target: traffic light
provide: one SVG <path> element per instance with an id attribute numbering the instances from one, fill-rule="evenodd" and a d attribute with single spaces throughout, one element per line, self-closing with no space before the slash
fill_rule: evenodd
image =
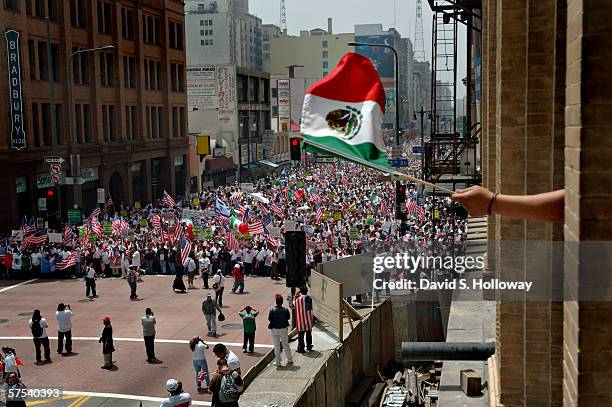
<path id="1" fill-rule="evenodd" d="M 53 189 L 48 189 L 46 193 L 48 199 L 49 197 L 50 199 L 55 197 L 55 193 Z"/>
<path id="2" fill-rule="evenodd" d="M 56 212 L 59 208 L 58 207 L 58 200 L 55 188 L 48 188 L 45 193 L 46 201 L 46 210 L 48 213 L 52 213 Z"/>
<path id="3" fill-rule="evenodd" d="M 405 222 L 407 221 L 408 217 L 406 206 L 407 195 L 406 190 L 406 185 L 401 184 L 398 180 L 396 183 L 396 219 L 400 221 L 400 234 L 403 236 L 406 232 L 406 226 Z"/>
<path id="4" fill-rule="evenodd" d="M 291 138 L 290 141 L 290 156 L 291 160 L 296 161 L 300 161 L 301 159 L 301 150 L 300 141 L 296 138 Z"/>

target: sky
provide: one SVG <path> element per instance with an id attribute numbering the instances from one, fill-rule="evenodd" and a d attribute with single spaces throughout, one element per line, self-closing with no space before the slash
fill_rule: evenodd
<path id="1" fill-rule="evenodd" d="M 286 0 L 287 18 L 288 31 L 290 35 L 299 35 L 299 30 L 308 30 L 316 28 L 327 29 L 327 18 L 331 17 L 333 21 L 333 29 L 334 33 L 354 32 L 354 24 L 382 23 L 384 31 L 394 26 L 403 37 L 407 37 L 414 41 L 416 10 L 416 0 Z M 249 0 L 250 12 L 261 18 L 264 24 L 280 24 L 280 0 Z M 431 61 L 431 37 L 432 13 L 426 0 L 422 0 L 424 39 L 425 53 L 427 60 Z M 465 31 L 460 23 L 459 34 L 459 56 L 458 64 L 459 68 L 458 73 L 458 97 L 462 97 L 466 91 L 460 81 L 465 75 L 465 50 L 466 46 Z"/>

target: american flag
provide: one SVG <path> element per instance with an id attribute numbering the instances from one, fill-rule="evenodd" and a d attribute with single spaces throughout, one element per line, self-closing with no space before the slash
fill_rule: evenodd
<path id="1" fill-rule="evenodd" d="M 280 239 L 267 235 L 266 238 L 266 242 L 272 246 L 276 247 L 280 246 Z"/>
<path id="2" fill-rule="evenodd" d="M 64 226 L 63 233 L 63 243 L 66 247 L 67 246 L 72 244 L 72 232 L 71 228 L 68 224 Z"/>
<path id="3" fill-rule="evenodd" d="M 117 218 L 118 219 L 113 220 L 111 225 L 112 227 L 112 231 L 113 235 L 120 235 L 121 233 L 121 220 Z"/>
<path id="4" fill-rule="evenodd" d="M 106 202 L 105 207 L 105 211 L 108 212 L 108 211 L 112 206 L 114 209 L 114 205 L 111 197 L 109 195 L 109 197 Z"/>
<path id="5" fill-rule="evenodd" d="M 170 240 L 170 236 L 168 232 L 167 226 L 164 224 L 162 224 L 161 227 L 161 233 L 160 231 L 162 241 L 166 242 Z"/>
<path id="6" fill-rule="evenodd" d="M 248 224 L 248 229 L 249 233 L 256 234 L 260 234 L 264 233 L 264 226 L 262 221 L 256 221 L 256 222 Z"/>
<path id="7" fill-rule="evenodd" d="M 92 218 L 90 221 L 90 225 L 89 225 L 91 230 L 95 235 L 99 237 L 103 234 L 103 228 L 101 224 L 98 220 L 97 218 Z"/>
<path id="8" fill-rule="evenodd" d="M 76 256 L 75 252 L 73 252 L 65 259 L 59 260 L 56 264 L 56 269 L 61 270 L 63 270 L 69 267 L 74 266 L 75 266 L 76 262 Z"/>
<path id="9" fill-rule="evenodd" d="M 231 230 L 228 230 L 227 241 L 228 249 L 235 252 L 239 250 L 240 246 L 240 245 L 234 234 Z"/>
<path id="10" fill-rule="evenodd" d="M 47 236 L 44 229 L 42 229 L 37 231 L 32 235 L 27 236 L 24 240 L 24 244 L 27 245 L 41 245 L 45 243 L 47 239 Z"/>
<path id="11" fill-rule="evenodd" d="M 411 200 L 406 203 L 406 207 L 409 214 L 411 214 L 417 211 L 418 206 L 416 202 L 417 201 Z"/>
<path id="12" fill-rule="evenodd" d="M 28 222 L 26 217 L 24 215 L 24 218 L 22 222 L 22 226 L 21 226 L 23 231 L 24 237 L 30 234 L 32 234 L 36 232 L 36 228 L 33 223 L 33 218 Z"/>
<path id="13" fill-rule="evenodd" d="M 294 195 L 294 197 L 296 201 L 297 204 L 300 204 L 302 202 L 303 198 L 303 196 L 299 193 L 296 192 Z"/>
<path id="14" fill-rule="evenodd" d="M 380 209 L 383 214 L 386 214 L 388 211 L 388 209 L 386 205 L 384 200 L 381 200 L 381 204 Z"/>
<path id="15" fill-rule="evenodd" d="M 262 202 L 258 202 L 257 204 L 264 215 L 268 215 L 269 211 Z"/>
<path id="16" fill-rule="evenodd" d="M 191 243 L 186 239 L 184 234 L 181 234 L 179 242 L 179 246 L 181 255 L 181 264 L 185 264 L 186 261 L 191 251 Z"/>
<path id="17" fill-rule="evenodd" d="M 184 237 L 184 232 L 183 227 L 180 223 L 175 226 L 175 230 L 173 236 L 170 238 L 175 242 L 180 242 L 182 237 L 183 239 Z"/>
<path id="18" fill-rule="evenodd" d="M 215 221 L 221 225 L 225 225 L 229 224 L 229 217 L 226 217 L 217 213 L 215 216 Z"/>
<path id="19" fill-rule="evenodd" d="M 320 223 L 323 217 L 323 207 L 321 206 L 317 209 L 316 216 L 316 223 Z"/>
<path id="20" fill-rule="evenodd" d="M 421 206 L 417 206 L 416 211 L 419 218 L 419 219 L 424 220 L 426 219 L 426 214 L 424 208 Z"/>
<path id="21" fill-rule="evenodd" d="M 101 213 L 101 211 L 99 207 L 96 207 L 91 213 L 89 216 L 89 219 L 97 219 L 97 218 Z"/>
<path id="22" fill-rule="evenodd" d="M 282 209 L 273 204 L 271 205 L 270 206 L 270 210 L 276 214 L 276 216 L 282 218 L 284 214 Z"/>
<path id="23" fill-rule="evenodd" d="M 164 195 L 162 201 L 165 205 L 171 207 L 175 207 L 176 205 L 176 204 L 173 198 L 164 190 Z"/>
<path id="24" fill-rule="evenodd" d="M 229 199 L 230 202 L 234 202 L 240 199 L 244 194 L 242 191 L 237 191 L 239 192 L 233 192 Z"/>
<path id="25" fill-rule="evenodd" d="M 320 195 L 316 193 L 312 193 L 310 196 L 310 201 L 313 203 L 320 204 L 322 203 L 322 199 Z"/>
<path id="26" fill-rule="evenodd" d="M 151 218 L 151 221 L 154 228 L 159 230 L 161 227 L 161 219 L 159 215 L 157 214 L 153 214 Z"/>

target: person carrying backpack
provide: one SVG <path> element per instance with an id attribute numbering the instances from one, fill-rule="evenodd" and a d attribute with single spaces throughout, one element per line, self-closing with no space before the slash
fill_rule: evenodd
<path id="1" fill-rule="evenodd" d="M 244 388 L 244 383 L 238 371 L 237 370 L 231 371 L 230 370 L 225 359 L 220 359 L 217 363 L 218 371 L 213 374 L 209 386 L 209 390 L 212 394 L 212 407 L 239 407 L 238 400 Z"/>
<path id="2" fill-rule="evenodd" d="M 41 316 L 40 310 L 36 309 L 33 313 L 32 317 L 28 323 L 32 333 L 33 341 L 35 346 L 36 352 L 36 361 L 41 363 L 41 344 L 44 348 L 45 360 L 47 362 L 51 362 L 50 353 L 50 345 L 48 336 L 46 332 L 46 329 L 48 326 L 47 320 Z"/>
<path id="3" fill-rule="evenodd" d="M 294 301 L 294 306 L 296 322 L 296 327 L 298 331 L 298 346 L 297 353 L 305 353 L 305 348 L 304 337 L 306 337 L 306 347 L 308 351 L 312 351 L 312 331 L 313 323 L 312 302 L 312 298 L 306 294 L 309 292 L 305 286 L 297 291 Z"/>

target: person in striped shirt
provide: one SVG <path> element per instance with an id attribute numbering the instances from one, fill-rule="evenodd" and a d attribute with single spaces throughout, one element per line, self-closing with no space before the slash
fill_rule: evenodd
<path id="1" fill-rule="evenodd" d="M 294 301 L 294 308 L 296 323 L 296 327 L 298 331 L 298 346 L 297 353 L 305 353 L 305 346 L 308 351 L 313 349 L 312 340 L 313 314 L 312 313 L 312 299 L 307 295 L 308 291 L 307 287 L 303 287 L 297 291 Z M 306 345 L 304 342 L 304 337 L 306 337 Z"/>

